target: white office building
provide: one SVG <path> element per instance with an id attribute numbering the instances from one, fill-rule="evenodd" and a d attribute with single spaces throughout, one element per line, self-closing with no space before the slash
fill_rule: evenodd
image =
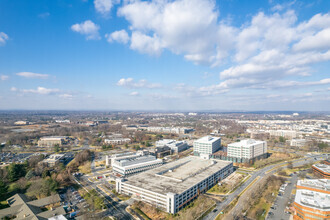
<path id="1" fill-rule="evenodd" d="M 104 142 L 105 144 L 118 145 L 124 144 L 126 143 L 130 143 L 131 141 L 131 139 L 129 138 L 116 138 L 114 139 L 105 139 Z"/>
<path id="2" fill-rule="evenodd" d="M 220 150 L 221 146 L 221 138 L 219 137 L 206 136 L 194 141 L 193 146 L 194 155 L 208 155 L 212 154 L 217 151 Z"/>
<path id="3" fill-rule="evenodd" d="M 173 153 L 177 153 L 181 152 L 185 150 L 189 147 L 186 141 L 178 141 L 171 139 L 164 139 L 156 142 L 156 147 L 162 147 L 166 146 L 170 147 Z"/>
<path id="4" fill-rule="evenodd" d="M 245 139 L 247 140 L 242 140 L 239 142 L 228 144 L 227 151 L 227 156 L 230 157 L 238 158 L 243 159 L 251 159 L 267 153 L 267 142 L 265 141 L 260 141 L 252 139 Z"/>
<path id="5" fill-rule="evenodd" d="M 133 152 L 126 152 L 110 155 L 106 155 L 106 160 L 105 158 L 106 166 L 112 166 L 115 160 L 129 159 L 133 159 L 142 156 L 147 155 L 150 153 L 147 151 L 139 150 L 141 151 Z"/>
<path id="6" fill-rule="evenodd" d="M 134 174 L 140 172 L 157 167 L 163 164 L 163 161 L 160 159 L 158 159 L 154 156 L 150 155 L 146 155 L 144 156 L 140 156 L 135 158 L 125 159 L 116 159 L 112 165 L 113 171 L 120 174 L 124 176 Z"/>
<path id="7" fill-rule="evenodd" d="M 230 175 L 233 171 L 233 163 L 229 161 L 215 160 L 204 160 L 199 157 L 190 156 L 166 164 L 161 166 L 124 179 L 120 178 L 116 178 L 116 192 L 130 195 L 134 199 L 146 202 L 170 213 L 174 214 L 186 206 L 200 194 L 205 192 L 211 188 L 220 181 Z"/>

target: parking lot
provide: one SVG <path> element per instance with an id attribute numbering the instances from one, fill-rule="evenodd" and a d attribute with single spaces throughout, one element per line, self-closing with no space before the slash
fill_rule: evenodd
<path id="1" fill-rule="evenodd" d="M 286 220 L 290 219 L 290 212 L 288 212 L 288 208 L 289 204 L 293 201 L 294 197 L 295 196 L 291 195 L 293 189 L 294 189 L 298 179 L 298 175 L 297 174 L 293 174 L 291 178 L 289 178 L 287 182 L 281 186 L 279 193 L 274 202 L 272 207 L 270 209 L 266 218 L 267 219 Z"/>

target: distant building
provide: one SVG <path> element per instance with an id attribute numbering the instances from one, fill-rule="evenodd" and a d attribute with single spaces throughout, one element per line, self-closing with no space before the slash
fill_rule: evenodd
<path id="1" fill-rule="evenodd" d="M 185 150 L 189 147 L 186 141 L 178 141 L 171 139 L 164 139 L 156 142 L 156 147 L 161 147 L 166 146 L 170 147 L 173 153 L 177 153 L 181 152 Z"/>
<path id="2" fill-rule="evenodd" d="M 195 130 L 191 128 L 175 127 L 149 127 L 148 126 L 147 131 L 152 132 L 159 133 L 163 133 L 180 134 L 187 134 L 194 131 Z"/>
<path id="3" fill-rule="evenodd" d="M 66 160 L 70 159 L 70 160 L 74 158 L 67 158 L 65 154 L 53 154 L 51 155 L 47 158 L 42 161 L 41 162 L 41 163 L 45 163 L 49 166 L 52 167 L 60 163 L 62 163 L 66 162 Z"/>
<path id="4" fill-rule="evenodd" d="M 44 219 L 48 219 L 57 216 L 64 215 L 67 213 L 64 209 L 60 204 L 61 200 L 58 194 L 53 195 L 48 197 L 37 200 L 30 200 L 23 194 L 15 194 L 14 196 L 10 197 L 7 201 L 10 207 L 0 210 L 0 219 L 16 219 L 20 220 L 27 219 L 31 220 Z M 55 208 L 48 209 L 46 208 L 50 206 L 55 207 Z"/>
<path id="5" fill-rule="evenodd" d="M 54 147 L 56 145 L 61 146 L 66 143 L 68 138 L 63 136 L 50 136 L 48 137 L 44 137 L 40 138 L 40 140 L 38 142 L 38 146 L 41 147 Z"/>
<path id="6" fill-rule="evenodd" d="M 301 220 L 305 219 L 314 220 L 328 220 L 330 215 L 330 180 L 322 179 L 311 179 L 309 180 L 298 180 L 297 187 L 294 204 L 294 208 L 295 210 L 293 218 L 295 220 Z"/>
<path id="7" fill-rule="evenodd" d="M 172 154 L 172 149 L 170 147 L 166 146 L 161 146 L 163 147 L 156 147 L 154 151 L 154 155 L 155 154 L 157 158 L 162 158 L 164 157 Z"/>
<path id="8" fill-rule="evenodd" d="M 290 140 L 290 146 L 297 147 L 304 147 L 306 145 L 307 141 L 304 139 L 294 139 Z"/>
<path id="9" fill-rule="evenodd" d="M 313 171 L 316 175 L 321 177 L 324 178 L 330 179 L 330 165 L 329 165 L 325 163 L 321 164 L 321 163 L 317 164 L 314 164 L 312 167 Z"/>
<path id="10" fill-rule="evenodd" d="M 197 113 L 189 112 L 191 113 L 188 113 L 189 116 L 197 116 Z"/>
<path id="11" fill-rule="evenodd" d="M 30 123 L 27 121 L 18 121 L 14 122 L 14 125 L 27 125 Z"/>
<path id="12" fill-rule="evenodd" d="M 199 156 L 202 154 L 206 154 L 210 155 L 214 153 L 219 150 L 220 150 L 221 146 L 221 138 L 219 137 L 206 136 L 194 141 L 193 146 L 194 155 L 198 155 Z"/>
<path id="13" fill-rule="evenodd" d="M 293 113 L 293 116 L 299 116 L 299 113 Z"/>
<path id="14" fill-rule="evenodd" d="M 270 130 L 267 132 L 271 135 L 269 136 L 283 137 L 291 139 L 298 137 L 299 135 L 296 131 L 292 130 Z"/>
<path id="15" fill-rule="evenodd" d="M 113 171 L 120 174 L 124 176 L 134 174 L 150 169 L 154 168 L 163 164 L 163 161 L 160 159 L 156 159 L 156 157 L 151 155 L 144 155 L 146 156 L 141 156 L 134 158 L 130 158 L 118 159 L 114 160 L 113 164 L 112 165 Z"/>
<path id="16" fill-rule="evenodd" d="M 233 172 L 233 162 L 216 160 L 204 160 L 199 157 L 190 156 L 177 160 L 173 161 L 158 167 L 135 175 L 127 178 L 116 178 L 116 192 L 126 194 L 132 196 L 133 199 L 143 201 L 161 209 L 165 210 L 169 213 L 175 214 L 180 210 L 187 206 L 202 193 L 207 191 L 220 181 L 224 179 Z"/>
<path id="17" fill-rule="evenodd" d="M 131 141 L 131 139 L 127 138 L 117 138 L 115 139 L 105 139 L 104 142 L 105 144 L 118 145 L 124 144 L 126 143 L 130 143 Z"/>
<path id="18" fill-rule="evenodd" d="M 70 123 L 70 120 L 66 119 L 67 120 L 55 120 L 56 123 Z"/>
<path id="19" fill-rule="evenodd" d="M 227 156 L 230 157 L 246 159 L 251 159 L 267 153 L 267 142 L 265 141 L 259 141 L 252 139 L 245 139 L 247 140 L 242 140 L 239 142 L 228 144 L 227 149 Z"/>

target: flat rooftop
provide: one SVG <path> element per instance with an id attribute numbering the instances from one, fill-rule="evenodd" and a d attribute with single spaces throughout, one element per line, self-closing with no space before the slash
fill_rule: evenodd
<path id="1" fill-rule="evenodd" d="M 239 141 L 241 142 L 236 142 L 228 144 L 228 145 L 233 146 L 239 146 L 239 147 L 241 146 L 245 147 L 257 144 L 263 143 L 266 141 L 260 141 L 252 139 L 247 139 L 243 140 Z"/>
<path id="2" fill-rule="evenodd" d="M 205 136 L 197 140 L 196 141 L 196 142 L 201 143 L 212 143 L 222 138 L 219 137 Z"/>
<path id="3" fill-rule="evenodd" d="M 317 192 L 309 190 L 299 190 L 299 188 L 296 192 L 295 202 L 306 207 L 317 209 L 324 211 L 330 211 L 330 198 L 329 194 Z"/>
<path id="4" fill-rule="evenodd" d="M 314 164 L 313 166 L 318 169 L 325 173 L 328 173 L 329 175 L 330 171 L 330 165 L 324 164 Z"/>
<path id="5" fill-rule="evenodd" d="M 164 195 L 169 192 L 173 193 L 180 194 L 191 187 L 197 184 L 211 175 L 217 172 L 233 162 L 228 161 L 216 160 L 205 160 L 199 157 L 190 156 L 166 164 L 161 166 L 144 172 L 127 178 L 127 179 L 124 183 L 152 191 Z"/>
<path id="6" fill-rule="evenodd" d="M 298 180 L 297 185 L 298 186 L 304 186 L 312 188 L 326 190 L 326 191 L 330 191 L 330 180 L 328 179 L 305 179 L 303 180 Z"/>

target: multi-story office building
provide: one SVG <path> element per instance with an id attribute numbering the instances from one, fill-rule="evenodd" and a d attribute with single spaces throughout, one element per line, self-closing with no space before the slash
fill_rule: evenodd
<path id="1" fill-rule="evenodd" d="M 304 139 L 293 139 L 288 142 L 290 142 L 290 146 L 297 147 L 302 147 L 306 145 L 307 141 Z"/>
<path id="2" fill-rule="evenodd" d="M 191 128 L 177 127 L 147 127 L 147 131 L 152 132 L 160 133 L 164 133 L 181 134 L 187 134 L 195 130 Z"/>
<path id="3" fill-rule="evenodd" d="M 110 155 L 112 156 L 106 155 L 106 166 L 112 166 L 115 160 L 129 159 L 133 159 L 141 156 L 149 154 L 149 152 L 148 151 L 144 151 L 140 150 L 142 151 L 132 152 L 128 152 L 116 154 Z"/>
<path id="4" fill-rule="evenodd" d="M 268 131 L 271 137 L 272 136 L 283 137 L 291 139 L 296 138 L 301 134 L 296 131 L 292 130 L 270 130 Z"/>
<path id="5" fill-rule="evenodd" d="M 116 159 L 112 165 L 113 171 L 120 174 L 124 176 L 133 174 L 154 168 L 163 164 L 163 161 L 160 159 L 158 159 L 154 156 L 150 155 L 146 155 L 144 156 L 140 156 L 135 158 L 125 159 Z"/>
<path id="6" fill-rule="evenodd" d="M 314 164 L 312 167 L 313 171 L 316 175 L 321 177 L 324 178 L 330 179 L 330 165 L 329 165 L 325 163 L 321 164 Z"/>
<path id="7" fill-rule="evenodd" d="M 259 141 L 252 139 L 245 139 L 247 140 L 242 140 L 239 142 L 228 144 L 227 151 L 227 156 L 230 157 L 236 158 L 251 159 L 256 157 L 267 153 L 267 142 L 265 141 Z"/>
<path id="8" fill-rule="evenodd" d="M 293 218 L 295 220 L 302 220 L 306 219 L 313 220 L 328 220 L 330 215 L 330 180 L 324 179 L 312 179 L 308 180 L 298 180 L 297 184 L 297 188 L 295 197 L 294 206 L 295 212 Z"/>
<path id="9" fill-rule="evenodd" d="M 177 153 L 181 152 L 185 150 L 189 147 L 186 141 L 178 141 L 171 139 L 164 139 L 156 142 L 156 147 L 162 147 L 166 146 L 170 147 L 173 153 Z"/>
<path id="10" fill-rule="evenodd" d="M 194 155 L 210 155 L 219 150 L 220 150 L 221 146 L 221 138 L 219 137 L 206 136 L 194 141 L 193 146 Z"/>
<path id="11" fill-rule="evenodd" d="M 38 141 L 38 146 L 41 147 L 54 147 L 56 145 L 60 146 L 64 144 L 65 144 L 65 143 L 67 139 L 67 137 L 61 136 L 51 136 L 47 137 L 43 137 L 39 139 L 41 140 Z"/>
<path id="12" fill-rule="evenodd" d="M 143 201 L 174 214 L 186 206 L 200 194 L 205 192 L 233 172 L 233 162 L 217 160 L 205 160 L 194 156 L 190 156 L 166 164 L 162 166 L 146 171 L 125 179 L 116 179 L 116 191 L 120 193 L 126 194 L 137 200 Z"/>
<path id="13" fill-rule="evenodd" d="M 105 139 L 104 142 L 105 144 L 118 145 L 128 143 L 132 142 L 131 141 L 131 139 L 127 138 L 118 138 L 114 139 Z"/>

